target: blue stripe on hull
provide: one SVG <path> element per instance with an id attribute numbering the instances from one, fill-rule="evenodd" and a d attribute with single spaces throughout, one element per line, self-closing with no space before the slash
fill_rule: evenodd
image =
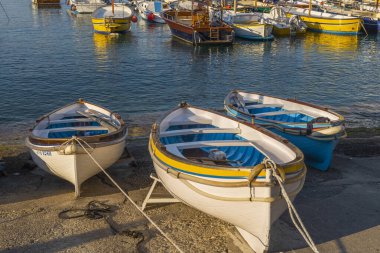
<path id="1" fill-rule="evenodd" d="M 316 29 L 310 28 L 308 26 L 307 30 L 310 31 L 320 33 L 332 34 L 339 35 L 356 35 L 360 33 L 361 32 L 339 32 L 329 31 Z"/>
<path id="2" fill-rule="evenodd" d="M 237 37 L 248 40 L 264 41 L 273 40 L 274 38 L 273 34 L 267 37 L 255 36 L 254 35 L 250 36 L 240 35 L 236 34 L 236 38 Z"/>

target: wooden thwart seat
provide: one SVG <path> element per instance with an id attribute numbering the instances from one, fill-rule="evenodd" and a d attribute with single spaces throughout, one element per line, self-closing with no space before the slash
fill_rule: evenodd
<path id="1" fill-rule="evenodd" d="M 281 104 L 255 104 L 257 105 L 252 105 L 244 106 L 248 109 L 252 109 L 265 108 L 272 107 L 281 108 L 284 106 Z"/>
<path id="2" fill-rule="evenodd" d="M 218 141 L 200 141 L 192 142 L 180 143 L 165 145 L 165 146 L 169 151 L 169 149 L 178 148 L 184 149 L 201 147 L 204 146 L 220 146 L 218 147 L 226 146 L 248 146 L 252 145 L 251 142 L 242 140 L 224 140 L 226 141 L 220 140 L 216 140 Z"/>
<path id="3" fill-rule="evenodd" d="M 316 115 L 314 115 L 311 113 L 300 110 L 286 110 L 284 111 L 278 111 L 270 112 L 255 114 L 255 117 L 260 118 L 258 117 L 271 116 L 281 115 L 292 114 L 303 114 L 312 117 L 319 117 Z"/>
<path id="4" fill-rule="evenodd" d="M 241 129 L 237 128 L 195 128 L 193 129 L 174 130 L 170 131 L 162 132 L 160 133 L 160 137 L 166 137 L 182 135 L 200 134 L 219 133 L 226 133 L 239 134 L 241 133 Z"/>

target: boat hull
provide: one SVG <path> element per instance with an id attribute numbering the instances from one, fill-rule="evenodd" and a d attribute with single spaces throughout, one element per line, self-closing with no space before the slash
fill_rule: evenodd
<path id="1" fill-rule="evenodd" d="M 92 22 L 94 29 L 95 32 L 102 34 L 121 33 L 125 33 L 129 31 L 131 26 L 131 19 L 129 18 L 111 18 L 107 19 L 101 18 L 92 18 Z"/>
<path id="2" fill-rule="evenodd" d="M 298 10 L 294 10 L 290 9 L 287 14 L 289 18 L 292 14 L 299 15 L 301 20 L 306 24 L 308 29 L 312 31 L 336 34 L 349 35 L 355 35 L 359 33 L 361 28 L 362 28 L 361 23 L 361 19 L 356 17 L 348 17 L 336 14 L 327 14 L 320 12 L 316 12 L 312 11 L 312 15 L 308 16 L 308 10 L 304 9 Z M 322 16 L 324 15 L 330 15 L 330 17 L 326 16 L 326 17 Z"/>
<path id="3" fill-rule="evenodd" d="M 166 23 L 164 19 L 162 19 L 160 15 L 153 13 L 154 15 L 154 19 L 152 20 L 149 19 L 147 15 L 148 14 L 143 11 L 141 11 L 139 12 L 142 19 L 148 21 L 150 23 L 157 23 L 164 24 Z"/>
<path id="4" fill-rule="evenodd" d="M 234 35 L 233 31 L 231 27 L 225 25 L 221 27 L 211 27 L 206 25 L 200 26 L 192 26 L 191 24 L 187 25 L 175 21 L 175 13 L 171 10 L 163 12 L 163 18 L 167 24 L 168 24 L 172 34 L 172 36 L 184 41 L 190 43 L 194 45 L 228 45 L 233 43 L 234 39 Z M 213 29 L 218 35 L 218 39 L 211 39 L 211 33 Z M 189 13 L 186 15 L 191 15 L 191 12 L 187 11 Z M 184 14 L 180 12 L 182 15 Z M 186 13 L 186 11 L 183 12 Z"/>
<path id="5" fill-rule="evenodd" d="M 80 187 L 82 183 L 91 177 L 102 171 L 99 168 L 90 157 L 80 146 L 72 144 L 68 145 L 64 149 L 60 149 L 61 145 L 47 147 L 33 144 L 27 139 L 26 144 L 30 149 L 30 153 L 34 162 L 35 162 L 38 167 L 71 183 L 75 186 L 75 193 L 78 197 L 80 193 Z M 126 134 L 122 139 L 109 143 L 101 145 L 95 145 L 95 149 L 87 149 L 98 163 L 105 169 L 109 167 L 119 159 L 123 152 L 125 147 L 125 142 Z"/>
<path id="6" fill-rule="evenodd" d="M 249 25 L 245 25 L 233 24 L 232 27 L 234 28 L 235 34 L 238 37 L 251 40 L 271 40 L 274 38 L 272 34 L 273 26 L 274 25 L 265 24 Z"/>
<path id="7" fill-rule="evenodd" d="M 60 0 L 32 0 L 33 5 L 34 4 L 41 5 L 60 5 Z"/>
<path id="8" fill-rule="evenodd" d="M 167 166 L 156 158 L 153 153 L 151 147 L 149 147 L 156 173 L 165 187 L 171 194 L 184 203 L 192 207 L 236 226 L 239 232 L 255 252 L 267 252 L 269 245 L 271 224 L 279 218 L 279 217 L 287 208 L 286 202 L 281 198 L 276 198 L 280 196 L 280 190 L 278 186 L 274 187 L 220 187 L 202 184 L 188 180 L 178 178 L 167 172 Z M 291 195 L 290 199 L 293 201 L 296 195 L 301 190 L 305 178 L 304 174 L 299 180 L 286 185 L 286 190 Z M 266 177 L 262 182 L 268 182 L 270 177 L 268 172 Z M 217 182 L 226 182 L 221 179 L 213 178 Z M 274 201 L 263 201 L 268 200 L 275 197 Z M 251 201 L 252 196 L 257 199 Z M 247 199 L 240 201 L 238 199 Z"/>
<path id="9" fill-rule="evenodd" d="M 283 132 L 278 129 L 274 128 L 267 128 L 277 134 L 288 140 L 296 146 L 303 152 L 305 158 L 305 162 L 309 167 L 316 168 L 322 171 L 326 171 L 330 166 L 333 156 L 333 152 L 335 148 L 338 143 L 338 139 L 330 140 L 326 141 L 318 140 L 313 139 L 306 136 L 295 135 Z M 256 123 L 260 125 L 260 122 L 256 122 Z"/>
<path id="10" fill-rule="evenodd" d="M 302 135 L 287 133 L 271 125 L 268 126 L 268 122 L 262 121 L 255 119 L 254 122 L 256 124 L 267 128 L 267 129 L 284 138 L 287 139 L 296 146 L 304 153 L 306 165 L 313 168 L 323 171 L 326 171 L 329 167 L 331 163 L 333 155 L 333 151 L 338 143 L 340 136 L 323 139 L 318 139 L 308 135 Z M 226 111 L 228 115 L 248 122 L 252 122 L 252 116 L 247 115 L 242 113 L 227 106 L 225 106 Z"/>
<path id="11" fill-rule="evenodd" d="M 380 25 L 380 20 L 373 19 L 367 18 L 363 18 L 363 24 L 365 29 L 367 33 L 374 34 L 376 34 L 378 32 Z"/>

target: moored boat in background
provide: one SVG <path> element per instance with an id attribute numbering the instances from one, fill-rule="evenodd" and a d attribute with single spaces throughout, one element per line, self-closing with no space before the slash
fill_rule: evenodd
<path id="1" fill-rule="evenodd" d="M 76 13 L 77 14 L 90 14 L 94 12 L 97 8 L 105 6 L 110 4 L 110 1 L 108 0 L 68 0 L 65 5 L 69 5 L 71 11 Z"/>
<path id="2" fill-rule="evenodd" d="M 263 18 L 262 13 L 254 12 L 250 12 L 246 13 L 229 10 L 225 10 L 222 15 L 225 22 L 233 27 L 236 36 L 241 38 L 253 40 L 269 40 L 273 39 L 272 31 L 273 29 L 273 25 L 265 22 Z"/>
<path id="3" fill-rule="evenodd" d="M 108 5 L 106 6 L 100 7 L 93 12 L 92 17 L 92 22 L 95 32 L 104 34 L 119 33 L 125 33 L 129 31 L 131 26 L 131 22 L 137 21 L 135 16 L 133 14 L 133 10 L 128 6 L 123 4 L 119 4 L 115 5 L 113 0 L 112 1 L 112 5 Z"/>
<path id="4" fill-rule="evenodd" d="M 326 108 L 292 99 L 283 99 L 276 97 L 259 94 L 240 91 L 232 91 L 225 97 L 224 106 L 228 115 L 265 127 L 275 133 L 287 139 L 302 150 L 305 156 L 305 160 L 306 164 L 314 168 L 324 171 L 328 169 L 332 159 L 333 151 L 340 139 L 346 136 L 344 124 L 344 117 Z"/>
<path id="5" fill-rule="evenodd" d="M 211 45 L 232 44 L 234 40 L 234 33 L 231 27 L 221 20 L 216 18 L 210 21 L 208 10 L 203 9 L 195 11 L 187 10 L 168 10 L 163 12 L 162 17 L 169 26 L 170 29 L 173 36 L 182 40 L 193 44 L 194 45 Z"/>
<path id="6" fill-rule="evenodd" d="M 87 152 L 105 169 L 109 167 L 119 159 L 125 148 L 125 141 L 127 134 L 127 126 L 118 114 L 96 105 L 82 100 L 78 101 L 56 110 L 38 119 L 31 133 L 26 140 L 26 144 L 29 149 L 33 160 L 39 168 L 44 170 L 68 181 L 75 186 L 75 195 L 79 197 L 80 191 L 80 187 L 83 182 L 101 171 L 88 154 Z M 84 148 L 78 143 L 79 141 L 84 147 Z"/>
<path id="7" fill-rule="evenodd" d="M 276 35 L 282 36 L 283 35 L 287 35 L 302 34 L 306 33 L 307 28 L 306 24 L 302 21 L 298 15 L 292 15 L 291 17 L 287 17 L 284 7 L 278 6 L 276 6 L 271 9 L 269 13 L 263 13 L 263 18 L 265 22 L 265 23 L 272 24 L 273 26 L 273 34 Z"/>
<path id="8" fill-rule="evenodd" d="M 275 182 L 271 169 L 266 164 L 271 160 L 280 170 L 285 184 L 285 188 L 292 202 L 303 186 L 306 170 L 303 161 L 303 156 L 299 149 L 280 137 L 260 127 L 241 122 L 225 115 L 195 107 L 182 103 L 179 107 L 169 112 L 159 121 L 153 125 L 149 143 L 149 150 L 157 175 L 167 190 L 178 199 L 191 206 L 201 211 L 235 225 L 245 240 L 255 252 L 264 252 L 268 251 L 271 225 L 287 208 L 286 202 L 281 195 L 279 186 Z"/>
<path id="9" fill-rule="evenodd" d="M 140 15 L 142 19 L 146 20 L 153 23 L 165 23 L 165 19 L 162 19 L 161 14 L 162 12 L 170 9 L 168 4 L 160 1 L 141 1 L 143 2 L 138 2 L 137 7 Z"/>
<path id="10" fill-rule="evenodd" d="M 60 0 L 32 0 L 32 3 L 37 5 L 41 5 L 43 6 L 45 5 L 50 6 L 48 5 L 56 6 L 60 5 Z"/>
<path id="11" fill-rule="evenodd" d="M 357 17 L 349 16 L 338 14 L 316 11 L 307 9 L 292 7 L 288 7 L 284 10 L 290 15 L 296 15 L 300 16 L 301 20 L 307 25 L 308 29 L 313 31 L 329 33 L 347 35 L 357 35 L 360 31 L 362 27 L 361 18 Z"/>

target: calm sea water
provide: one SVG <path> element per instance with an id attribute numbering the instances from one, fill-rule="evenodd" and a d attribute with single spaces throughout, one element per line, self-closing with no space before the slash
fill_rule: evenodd
<path id="1" fill-rule="evenodd" d="M 116 111 L 133 123 L 152 121 L 161 112 L 172 108 L 183 100 L 202 107 L 222 109 L 224 96 L 232 89 L 236 88 L 303 100 L 331 107 L 345 115 L 350 126 L 379 126 L 380 120 L 380 36 L 341 36 L 312 33 L 296 38 L 283 38 L 268 42 L 255 42 L 239 40 L 231 47 L 195 47 L 172 39 L 168 26 L 147 24 L 142 20 L 135 24 L 129 34 L 118 36 L 106 36 L 93 33 L 90 15 L 74 17 L 67 14 L 64 3 L 61 8 L 37 8 L 28 0 L 1 0 L 11 19 L 9 23 L 0 8 L 0 132 L 5 132 L 28 128 L 35 118 L 79 98 L 83 98 Z"/>

